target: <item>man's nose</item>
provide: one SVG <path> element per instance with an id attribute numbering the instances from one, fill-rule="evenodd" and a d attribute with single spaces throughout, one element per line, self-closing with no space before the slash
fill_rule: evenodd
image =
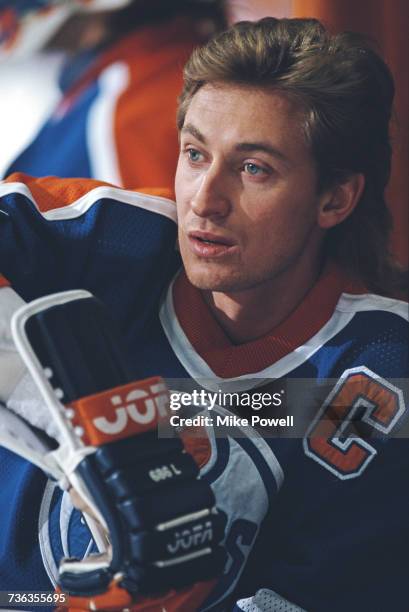
<path id="1" fill-rule="evenodd" d="M 225 217 L 230 211 L 231 206 L 228 191 L 228 186 L 224 176 L 220 170 L 216 168 L 209 168 L 207 172 L 202 176 L 196 192 L 191 199 L 191 209 L 197 216 L 204 217 Z"/>

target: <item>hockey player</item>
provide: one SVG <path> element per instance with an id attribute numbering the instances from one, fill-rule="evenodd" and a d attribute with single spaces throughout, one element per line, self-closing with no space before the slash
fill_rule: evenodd
<path id="1" fill-rule="evenodd" d="M 49 175 L 90 177 L 108 181 L 123 187 L 172 186 L 177 159 L 177 133 L 175 127 L 176 100 L 182 84 L 181 69 L 194 47 L 204 41 L 222 22 L 221 3 L 217 0 L 206 2 L 199 0 L 153 0 L 148 2 L 137 0 L 26 0 L 22 2 L 0 2 L 0 49 L 3 60 L 26 56 L 42 46 L 68 53 L 59 78 L 61 97 L 52 114 L 31 142 L 12 163 L 5 175 L 18 171 L 37 176 Z"/>
<path id="2" fill-rule="evenodd" d="M 390 215 L 384 199 L 391 157 L 388 131 L 394 87 L 386 65 L 357 34 L 330 35 L 316 20 L 264 20 L 235 26 L 193 54 L 185 69 L 185 83 L 179 108 L 180 152 L 176 181 L 177 209 L 164 193 L 131 193 L 84 180 L 34 179 L 16 174 L 1 186 L 0 259 L 4 275 L 24 300 L 65 289 L 85 287 L 103 300 L 121 324 L 135 377 L 158 374 L 175 379 L 190 378 L 211 391 L 233 380 L 243 392 L 277 381 L 290 392 L 302 383 L 302 392 L 286 405 L 296 421 L 309 420 L 302 436 L 278 437 L 239 427 L 227 437 L 215 437 L 210 427 L 208 449 L 202 448 L 202 477 L 212 484 L 218 505 L 228 516 L 226 543 L 230 561 L 207 606 L 216 609 L 329 612 L 407 611 L 408 471 L 409 456 L 403 428 L 407 420 L 407 304 L 393 296 L 401 287 L 401 274 L 389 254 Z M 30 466 L 4 450 L 1 498 L 1 588 L 6 589 L 49 588 L 58 558 L 94 546 L 68 500 Z M 1 398 L 18 412 L 27 396 L 23 380 L 7 378 L 8 388 Z M 175 248 L 177 212 L 180 255 Z M 40 546 L 35 542 L 40 524 Z"/>

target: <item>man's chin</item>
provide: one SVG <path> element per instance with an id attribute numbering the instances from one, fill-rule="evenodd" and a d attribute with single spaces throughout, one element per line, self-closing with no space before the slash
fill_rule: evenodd
<path id="1" fill-rule="evenodd" d="M 240 291 L 246 288 L 243 280 L 232 277 L 232 275 L 225 275 L 194 271 L 186 269 L 186 274 L 191 284 L 198 289 L 204 291 L 227 292 L 231 292 Z"/>

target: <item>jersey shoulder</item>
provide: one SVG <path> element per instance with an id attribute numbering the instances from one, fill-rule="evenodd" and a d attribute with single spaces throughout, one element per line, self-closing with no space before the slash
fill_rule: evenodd
<path id="1" fill-rule="evenodd" d="M 46 294 L 76 288 L 87 289 L 108 303 L 122 304 L 131 310 L 137 292 L 143 289 L 145 295 L 147 283 L 152 289 L 152 278 L 156 279 L 159 291 L 168 280 L 175 257 L 176 223 L 176 209 L 166 190 L 150 190 L 144 193 L 124 190 L 90 179 L 63 179 L 52 177 L 38 179 L 16 173 L 0 185 L 0 252 L 1 272 L 24 299 L 31 300 Z"/>
<path id="2" fill-rule="evenodd" d="M 138 191 L 121 189 L 110 183 L 90 178 L 63 178 L 52 176 L 37 178 L 21 172 L 15 172 L 2 181 L 0 187 L 0 197 L 7 195 L 25 195 L 36 207 L 41 213 L 57 208 L 62 208 L 73 205 L 85 196 L 90 195 L 96 196 L 105 195 L 120 202 L 128 202 L 141 203 L 144 196 L 147 203 L 151 199 L 153 212 L 155 210 L 154 203 L 156 198 L 161 198 L 169 201 L 169 216 L 176 220 L 176 214 L 173 201 L 173 190 L 166 187 L 140 187 Z M 159 207 L 158 212 L 164 211 L 166 207 Z M 106 188 L 95 193 L 95 189 Z"/>
<path id="3" fill-rule="evenodd" d="M 409 307 L 407 303 L 401 300 L 370 294 L 357 295 L 344 293 L 340 298 L 333 316 L 328 325 L 327 337 L 313 360 L 327 361 L 328 374 L 341 375 L 345 369 L 360 366 L 365 366 L 378 372 L 383 376 L 396 378 L 407 376 L 409 366 L 408 361 L 409 354 L 407 341 L 408 333 Z"/>

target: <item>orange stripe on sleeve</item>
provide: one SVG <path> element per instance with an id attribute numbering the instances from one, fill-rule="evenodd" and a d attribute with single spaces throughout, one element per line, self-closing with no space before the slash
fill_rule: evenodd
<path id="1" fill-rule="evenodd" d="M 3 182 L 8 183 L 16 182 L 25 184 L 31 192 L 36 203 L 40 211 L 42 212 L 70 205 L 96 187 L 105 186 L 110 186 L 109 184 L 91 179 L 63 179 L 56 177 L 35 178 L 23 173 L 13 173 Z"/>
<path id="2" fill-rule="evenodd" d="M 34 199 L 39 210 L 43 212 L 70 205 L 97 187 L 111 187 L 117 191 L 120 199 L 121 189 L 108 183 L 92 179 L 76 178 L 60 178 L 51 176 L 43 178 L 35 178 L 23 173 L 13 173 L 3 182 L 8 183 L 21 183 L 26 185 L 30 191 Z M 147 188 L 138 189 L 138 192 L 169 199 L 173 199 L 173 190 L 169 188 Z"/>

